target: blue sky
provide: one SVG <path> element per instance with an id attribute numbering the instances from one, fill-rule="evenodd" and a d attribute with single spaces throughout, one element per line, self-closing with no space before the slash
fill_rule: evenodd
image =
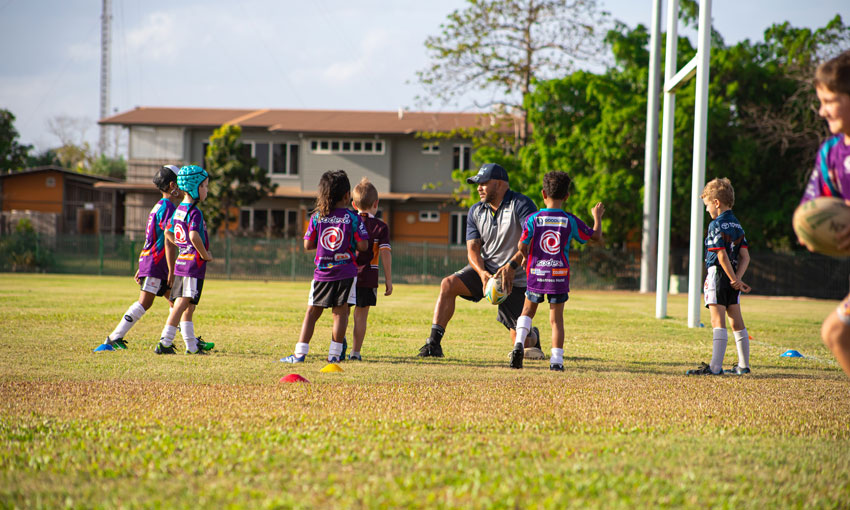
<path id="1" fill-rule="evenodd" d="M 426 66 L 425 37 L 439 33 L 439 25 L 451 11 L 463 7 L 463 0 L 384 0 L 209 0 L 205 1 L 113 0 L 112 108 L 122 111 L 139 106 L 156 106 L 394 110 L 415 105 L 414 97 L 423 91 L 415 84 L 415 71 Z M 98 134 L 101 0 L 0 0 L 0 107 L 13 111 L 22 142 L 35 145 L 39 150 L 59 144 L 47 128 L 48 119 L 63 115 L 86 120 L 85 138 L 94 144 Z M 821 27 L 837 13 L 850 24 L 850 2 L 834 0 L 737 0 L 713 0 L 714 24 L 729 45 L 745 38 L 760 39 L 764 29 L 776 22 L 789 21 L 795 26 Z M 651 0 L 602 0 L 603 8 L 630 26 L 650 21 Z M 472 99 L 446 109 L 464 110 L 472 106 Z"/>

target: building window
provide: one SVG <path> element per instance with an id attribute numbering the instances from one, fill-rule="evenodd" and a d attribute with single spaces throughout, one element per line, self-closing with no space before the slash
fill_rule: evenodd
<path id="1" fill-rule="evenodd" d="M 240 210 L 240 220 L 239 225 L 241 230 L 245 231 L 249 231 L 251 227 L 251 210 L 247 209 Z"/>
<path id="2" fill-rule="evenodd" d="M 312 153 L 321 154 L 348 154 L 379 155 L 384 154 L 385 146 L 382 140 L 367 139 L 363 140 L 327 139 L 319 139 L 310 141 L 310 149 Z"/>
<path id="3" fill-rule="evenodd" d="M 285 175 L 294 176 L 298 175 L 298 161 L 299 145 L 296 143 L 277 143 L 272 145 L 272 168 L 271 173 L 275 175 Z"/>
<path id="4" fill-rule="evenodd" d="M 462 144 L 453 146 L 453 169 L 462 170 L 469 170 L 470 168 L 471 145 Z"/>
<path id="5" fill-rule="evenodd" d="M 270 143 L 264 143 L 256 142 L 254 145 L 254 156 L 256 160 L 259 167 L 267 171 L 270 171 Z"/>
<path id="6" fill-rule="evenodd" d="M 422 153 L 425 154 L 437 155 L 440 154 L 440 146 L 439 142 L 427 142 L 422 144 Z"/>
<path id="7" fill-rule="evenodd" d="M 253 231 L 259 233 L 265 233 L 266 229 L 268 225 L 268 210 L 254 210 Z"/>
<path id="8" fill-rule="evenodd" d="M 465 244 L 466 242 L 467 213 L 452 213 L 451 216 L 450 244 Z"/>
<path id="9" fill-rule="evenodd" d="M 419 222 L 439 222 L 440 218 L 440 215 L 438 211 L 419 211 Z"/>

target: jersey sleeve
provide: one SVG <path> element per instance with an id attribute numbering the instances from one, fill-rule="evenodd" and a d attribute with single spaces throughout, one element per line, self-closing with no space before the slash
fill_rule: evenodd
<path id="1" fill-rule="evenodd" d="M 353 231 L 353 240 L 356 242 L 369 240 L 369 234 L 364 221 L 362 221 L 359 215 L 352 212 L 351 215 L 352 219 Z"/>
<path id="2" fill-rule="evenodd" d="M 389 230 L 388 226 L 383 222 L 378 234 L 377 239 L 379 250 L 391 250 L 391 247 L 389 235 Z"/>
<path id="3" fill-rule="evenodd" d="M 318 213 L 314 213 L 310 218 L 307 229 L 304 236 L 303 240 L 315 240 L 317 237 L 317 229 L 316 225 L 317 225 L 316 219 Z"/>
<path id="4" fill-rule="evenodd" d="M 469 210 L 467 216 L 467 220 L 466 237 L 467 241 L 475 239 L 480 239 L 481 237 L 480 231 L 475 223 L 475 209 L 482 203 L 480 202 L 472 206 Z"/>
<path id="5" fill-rule="evenodd" d="M 595 231 L 577 217 L 571 214 L 571 219 L 575 228 L 573 228 L 572 237 L 574 239 L 580 243 L 585 244 L 589 240 L 590 240 L 594 232 Z"/>
<path id="6" fill-rule="evenodd" d="M 520 242 L 524 244 L 529 245 L 534 234 L 534 214 L 528 216 L 523 223 L 523 230 L 520 238 Z"/>

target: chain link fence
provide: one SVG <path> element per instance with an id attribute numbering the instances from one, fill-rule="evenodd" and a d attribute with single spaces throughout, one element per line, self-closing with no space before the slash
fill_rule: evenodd
<path id="1" fill-rule="evenodd" d="M 133 241 L 123 236 L 101 235 L 70 235 L 42 236 L 30 231 L 19 231 L 0 237 L 0 272 L 37 272 L 106 275 L 131 275 L 135 272 L 142 241 Z M 783 253 L 751 252 L 752 261 L 744 280 L 753 287 L 753 294 L 840 299 L 847 295 L 850 272 L 850 259 L 837 259 L 804 252 Z M 217 279 L 269 280 L 310 280 L 314 269 L 313 252 L 304 252 L 301 239 L 215 238 L 210 247 L 216 259 L 208 266 L 207 277 Z M 606 289 L 639 290 L 640 259 L 632 253 L 589 247 L 570 253 L 572 289 Z M 465 246 L 399 242 L 393 244 L 393 283 L 437 284 L 442 278 L 467 265 Z M 687 274 L 687 252 L 671 252 L 671 274 Z"/>

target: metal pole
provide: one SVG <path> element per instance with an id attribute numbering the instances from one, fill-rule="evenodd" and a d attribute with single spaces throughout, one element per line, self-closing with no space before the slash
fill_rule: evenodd
<path id="1" fill-rule="evenodd" d="M 657 258 L 658 206 L 658 151 L 660 72 L 660 29 L 662 0 L 653 0 L 650 47 L 649 76 L 647 98 L 647 116 L 646 131 L 644 187 L 640 293 L 647 293 L 655 290 Z"/>
<path id="2" fill-rule="evenodd" d="M 658 236 L 658 257 L 656 295 L 656 318 L 663 318 L 667 316 L 667 296 L 669 284 L 669 261 L 672 177 L 673 149 L 675 102 L 675 90 L 669 90 L 665 89 L 663 106 L 660 193 Z M 667 9 L 667 22 L 665 70 L 666 81 L 671 79 L 676 73 L 677 61 L 677 26 L 678 0 L 668 0 Z"/>
<path id="3" fill-rule="evenodd" d="M 700 7 L 698 33 L 698 60 L 696 79 L 696 88 L 692 183 L 689 265 L 688 318 L 688 326 L 694 328 L 699 326 L 700 312 L 700 286 L 702 278 L 702 262 L 704 205 L 700 197 L 705 183 L 705 174 L 708 106 L 708 94 L 711 34 L 711 0 L 700 0 Z"/>
<path id="4" fill-rule="evenodd" d="M 110 94 L 111 30 L 112 13 L 111 12 L 111 0 L 103 0 L 102 5 L 101 46 L 100 100 L 100 118 L 103 119 L 109 115 L 110 101 Z M 108 142 L 108 128 L 102 124 L 100 127 L 99 146 L 99 151 L 102 156 L 106 153 Z"/>

